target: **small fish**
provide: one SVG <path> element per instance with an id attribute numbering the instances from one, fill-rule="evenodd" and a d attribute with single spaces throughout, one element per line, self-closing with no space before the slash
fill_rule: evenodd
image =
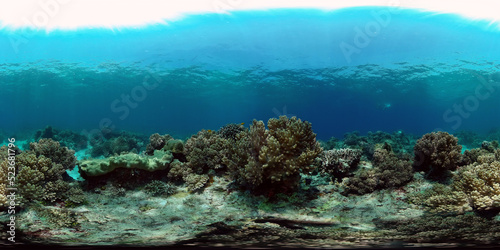
<path id="1" fill-rule="evenodd" d="M 239 125 L 243 125 L 242 126 L 246 123 L 243 122 Z"/>
<path id="2" fill-rule="evenodd" d="M 210 133 L 213 131 L 209 129 L 210 130 L 206 130 Z"/>

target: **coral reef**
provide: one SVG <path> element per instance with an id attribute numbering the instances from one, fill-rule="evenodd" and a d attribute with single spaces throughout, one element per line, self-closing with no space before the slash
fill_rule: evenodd
<path id="1" fill-rule="evenodd" d="M 443 181 L 450 175 L 450 171 L 455 170 L 459 164 L 461 159 L 461 152 L 462 146 L 458 144 L 458 139 L 455 137 L 445 132 L 432 132 L 424 135 L 419 139 L 414 147 L 414 152 L 415 156 L 413 165 L 415 170 L 425 172 L 425 177 L 432 180 Z"/>
<path id="2" fill-rule="evenodd" d="M 409 153 L 413 151 L 412 145 L 416 139 L 412 136 L 406 134 L 402 131 L 397 131 L 390 134 L 385 132 L 379 131 L 373 132 L 369 131 L 366 136 L 360 136 L 360 133 L 357 131 L 349 133 L 345 133 L 343 141 L 337 141 L 333 138 L 330 140 L 334 139 L 330 143 L 335 145 L 336 148 L 349 147 L 349 148 L 358 149 L 362 150 L 363 156 L 370 160 L 371 160 L 377 144 L 389 144 L 394 152 L 398 154 Z"/>
<path id="3" fill-rule="evenodd" d="M 317 140 L 320 142 L 321 146 L 325 151 L 327 150 L 336 149 L 338 144 L 342 143 L 341 142 L 340 140 L 334 137 L 331 137 L 328 141 L 324 142 L 326 141 Z"/>
<path id="4" fill-rule="evenodd" d="M 322 149 L 316 140 L 316 136 L 312 130 L 311 125 L 308 121 L 303 122 L 295 117 L 289 118 L 281 115 L 279 119 L 271 118 L 268 122 L 268 129 L 267 131 L 263 122 L 254 120 L 249 131 L 240 132 L 236 137 L 236 141 L 227 147 L 223 160 L 232 176 L 238 183 L 254 191 L 266 191 L 270 195 L 281 192 L 286 193 L 293 191 L 297 186 L 300 179 L 300 173 L 307 173 L 318 167 L 321 161 L 320 156 Z"/>
<path id="5" fill-rule="evenodd" d="M 85 159 L 78 162 L 80 173 L 84 178 L 90 176 L 100 176 L 109 173 L 118 168 L 135 169 L 142 169 L 150 172 L 158 170 L 163 170 L 168 168 L 173 159 L 172 153 L 156 150 L 153 156 L 143 156 L 132 153 L 128 153 L 103 159 Z"/>
<path id="6" fill-rule="evenodd" d="M 171 151 L 174 155 L 177 154 L 183 154 L 184 148 L 184 144 L 182 140 L 177 140 L 175 139 L 171 136 L 167 134 L 165 135 L 161 135 L 157 133 L 151 135 L 149 139 L 149 143 L 146 147 L 145 153 L 149 155 L 153 155 L 154 151 L 157 150 Z"/>
<path id="7" fill-rule="evenodd" d="M 241 132 L 246 130 L 243 125 L 244 124 L 238 124 L 230 123 L 232 124 L 228 124 L 220 128 L 217 132 L 221 137 L 225 139 L 229 139 L 236 140 L 236 135 Z"/>
<path id="8" fill-rule="evenodd" d="M 430 210 L 435 212 L 462 213 L 469 211 L 474 211 L 482 215 L 489 216 L 493 216 L 500 212 L 500 151 L 496 153 L 491 153 L 479 156 L 478 161 L 469 165 L 460 168 L 454 175 L 450 185 L 434 184 L 432 188 L 428 189 L 424 193 L 415 195 L 413 199 L 415 203 L 429 207 Z"/>
<path id="9" fill-rule="evenodd" d="M 116 133 L 110 132 L 105 134 L 105 136 L 96 136 L 90 138 L 90 145 L 93 147 L 86 152 L 93 157 L 98 157 L 102 156 L 107 157 L 113 155 L 118 155 L 125 152 L 136 153 L 140 153 L 143 149 L 144 139 L 142 136 L 124 132 Z"/>
<path id="10" fill-rule="evenodd" d="M 144 187 L 144 191 L 152 196 L 168 196 L 174 194 L 176 190 L 175 191 L 175 186 L 165 182 L 157 180 L 153 180 L 148 184 Z"/>
<path id="11" fill-rule="evenodd" d="M 12 178 L 8 173 L 12 171 L 12 167 L 17 168 L 15 158 L 11 158 L 9 159 L 9 147 L 5 146 L 5 145 L 0 147 L 0 207 L 6 206 L 8 203 L 7 195 L 8 195 L 7 189 L 9 180 L 9 177 Z M 15 157 L 22 152 L 15 146 L 14 147 L 10 147 L 11 151 L 11 157 L 13 152 Z M 15 184 L 15 179 L 14 182 Z"/>
<path id="12" fill-rule="evenodd" d="M 173 139 L 173 137 L 167 134 L 163 136 L 157 133 L 153 134 L 149 137 L 149 143 L 146 147 L 146 154 L 151 155 L 153 154 L 155 150 L 161 150 L 166 144 L 166 142 L 172 139 Z"/>
<path id="13" fill-rule="evenodd" d="M 199 174 L 203 174 L 207 173 L 211 169 L 218 169 L 223 168 L 222 160 L 223 156 L 223 152 L 227 144 L 227 140 L 223 138 L 218 134 L 213 131 L 209 130 L 202 130 L 195 135 L 194 135 L 186 141 L 184 148 L 184 152 L 189 166 L 193 171 L 193 173 Z"/>
<path id="14" fill-rule="evenodd" d="M 44 156 L 48 158 L 53 162 L 57 164 L 61 164 L 64 169 L 71 169 L 75 166 L 76 162 L 75 151 L 71 150 L 66 147 L 62 147 L 59 142 L 55 141 L 51 139 L 41 139 L 37 142 L 30 143 L 30 151 L 34 153 L 37 157 L 40 156 Z"/>
<path id="15" fill-rule="evenodd" d="M 457 132 L 453 134 L 458 138 L 460 144 L 465 146 L 467 148 L 477 148 L 481 147 L 481 143 L 482 141 L 479 135 L 471 131 L 468 131 L 462 130 Z"/>
<path id="16" fill-rule="evenodd" d="M 186 162 L 182 162 L 176 159 L 171 165 L 171 168 L 168 174 L 168 177 L 177 181 L 182 179 L 187 185 L 190 191 L 198 190 L 204 187 L 207 183 L 209 179 L 209 175 L 213 175 L 224 170 L 225 165 L 222 162 L 223 154 L 228 144 L 228 140 L 223 138 L 217 133 L 211 130 L 202 130 L 187 140 L 183 147 L 183 153 L 186 159 Z"/>
<path id="17" fill-rule="evenodd" d="M 183 179 L 187 185 L 188 190 L 194 192 L 202 189 L 209 181 L 209 176 L 205 174 L 198 174 L 190 173 L 184 176 L 183 175 Z"/>
<path id="18" fill-rule="evenodd" d="M 4 207 L 8 204 L 7 193 L 8 195 L 7 188 L 7 177 L 8 169 L 9 165 L 7 159 L 3 158 L 0 158 L 0 207 Z"/>
<path id="19" fill-rule="evenodd" d="M 355 149 L 334 149 L 330 150 L 324 151 L 322 159 L 322 164 L 320 168 L 320 172 L 330 175 L 334 179 L 340 180 L 340 179 L 349 175 L 358 165 L 360 161 L 362 153 L 361 150 Z"/>
<path id="20" fill-rule="evenodd" d="M 458 192 L 464 193 L 467 197 L 470 206 L 475 210 L 493 210 L 500 211 L 500 161 L 495 161 L 493 162 L 487 162 L 469 165 L 461 169 L 453 181 L 453 189 Z"/>
<path id="21" fill-rule="evenodd" d="M 350 194 L 363 194 L 370 193 L 376 190 L 399 187 L 403 186 L 412 180 L 413 176 L 413 171 L 410 158 L 408 155 L 403 155 L 398 157 L 395 153 L 384 148 L 377 148 L 374 153 L 373 158 L 373 169 L 360 169 L 354 177 L 349 178 L 346 189 L 343 193 Z"/>
<path id="22" fill-rule="evenodd" d="M 61 130 L 55 129 L 48 125 L 46 128 L 36 131 L 33 137 L 35 141 L 42 139 L 52 139 L 56 141 L 60 142 L 61 146 L 78 151 L 87 148 L 88 138 L 84 135 L 82 135 L 73 131 L 67 130 Z"/>
<path id="23" fill-rule="evenodd" d="M 16 166 L 17 170 L 16 177 L 16 184 L 18 188 L 18 200 L 22 206 L 28 203 L 40 201 L 53 202 L 60 200 L 66 200 L 72 193 L 67 193 L 70 189 L 70 183 L 63 181 L 63 174 L 65 174 L 65 168 L 60 164 L 54 162 L 43 155 L 37 156 L 34 152 L 28 151 L 29 152 L 24 152 L 16 156 Z M 4 168 L 8 161 L 5 160 L 0 163 L 0 168 Z"/>

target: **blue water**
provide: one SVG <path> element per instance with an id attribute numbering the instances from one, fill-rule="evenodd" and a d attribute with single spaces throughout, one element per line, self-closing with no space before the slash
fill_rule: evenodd
<path id="1" fill-rule="evenodd" d="M 418 134 L 439 130 L 451 132 L 466 130 L 484 132 L 498 127 L 500 120 L 500 29 L 486 21 L 469 20 L 456 15 L 376 7 L 333 10 L 281 10 L 234 12 L 230 15 L 212 14 L 190 16 L 166 24 L 124 29 L 82 29 L 65 31 L 15 30 L 4 28 L 0 31 L 0 120 L 3 134 L 12 134 L 39 129 L 49 125 L 59 128 L 87 132 L 103 127 L 146 133 L 168 133 L 182 138 L 202 129 L 216 129 L 228 123 L 251 123 L 252 119 L 264 120 L 284 114 L 310 121 L 319 138 L 324 139 L 357 130 L 363 133 L 380 130 L 390 132 L 398 130 Z"/>

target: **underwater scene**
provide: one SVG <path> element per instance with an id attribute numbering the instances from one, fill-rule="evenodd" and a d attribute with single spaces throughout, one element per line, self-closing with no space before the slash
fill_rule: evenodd
<path id="1" fill-rule="evenodd" d="M 100 247 L 105 246 L 153 247 L 312 248 L 496 247 L 500 242 L 500 26 L 491 20 L 473 19 L 462 15 L 391 6 L 363 6 L 329 10 L 313 8 L 279 8 L 263 10 L 237 10 L 226 13 L 195 13 L 173 20 L 141 26 L 62 29 L 0 27 L 0 246 Z M 43 23 L 43 14 L 26 21 Z"/>

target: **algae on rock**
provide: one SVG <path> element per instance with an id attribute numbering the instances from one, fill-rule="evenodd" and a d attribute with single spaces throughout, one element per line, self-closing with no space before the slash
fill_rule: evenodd
<path id="1" fill-rule="evenodd" d="M 168 168 L 173 159 L 172 153 L 159 150 L 155 150 L 153 156 L 145 156 L 133 153 L 128 153 L 103 159 L 91 159 L 83 160 L 78 163 L 80 172 L 83 176 L 97 176 L 106 174 L 118 168 L 139 169 L 146 170 L 152 172 L 158 170 L 163 170 Z"/>

